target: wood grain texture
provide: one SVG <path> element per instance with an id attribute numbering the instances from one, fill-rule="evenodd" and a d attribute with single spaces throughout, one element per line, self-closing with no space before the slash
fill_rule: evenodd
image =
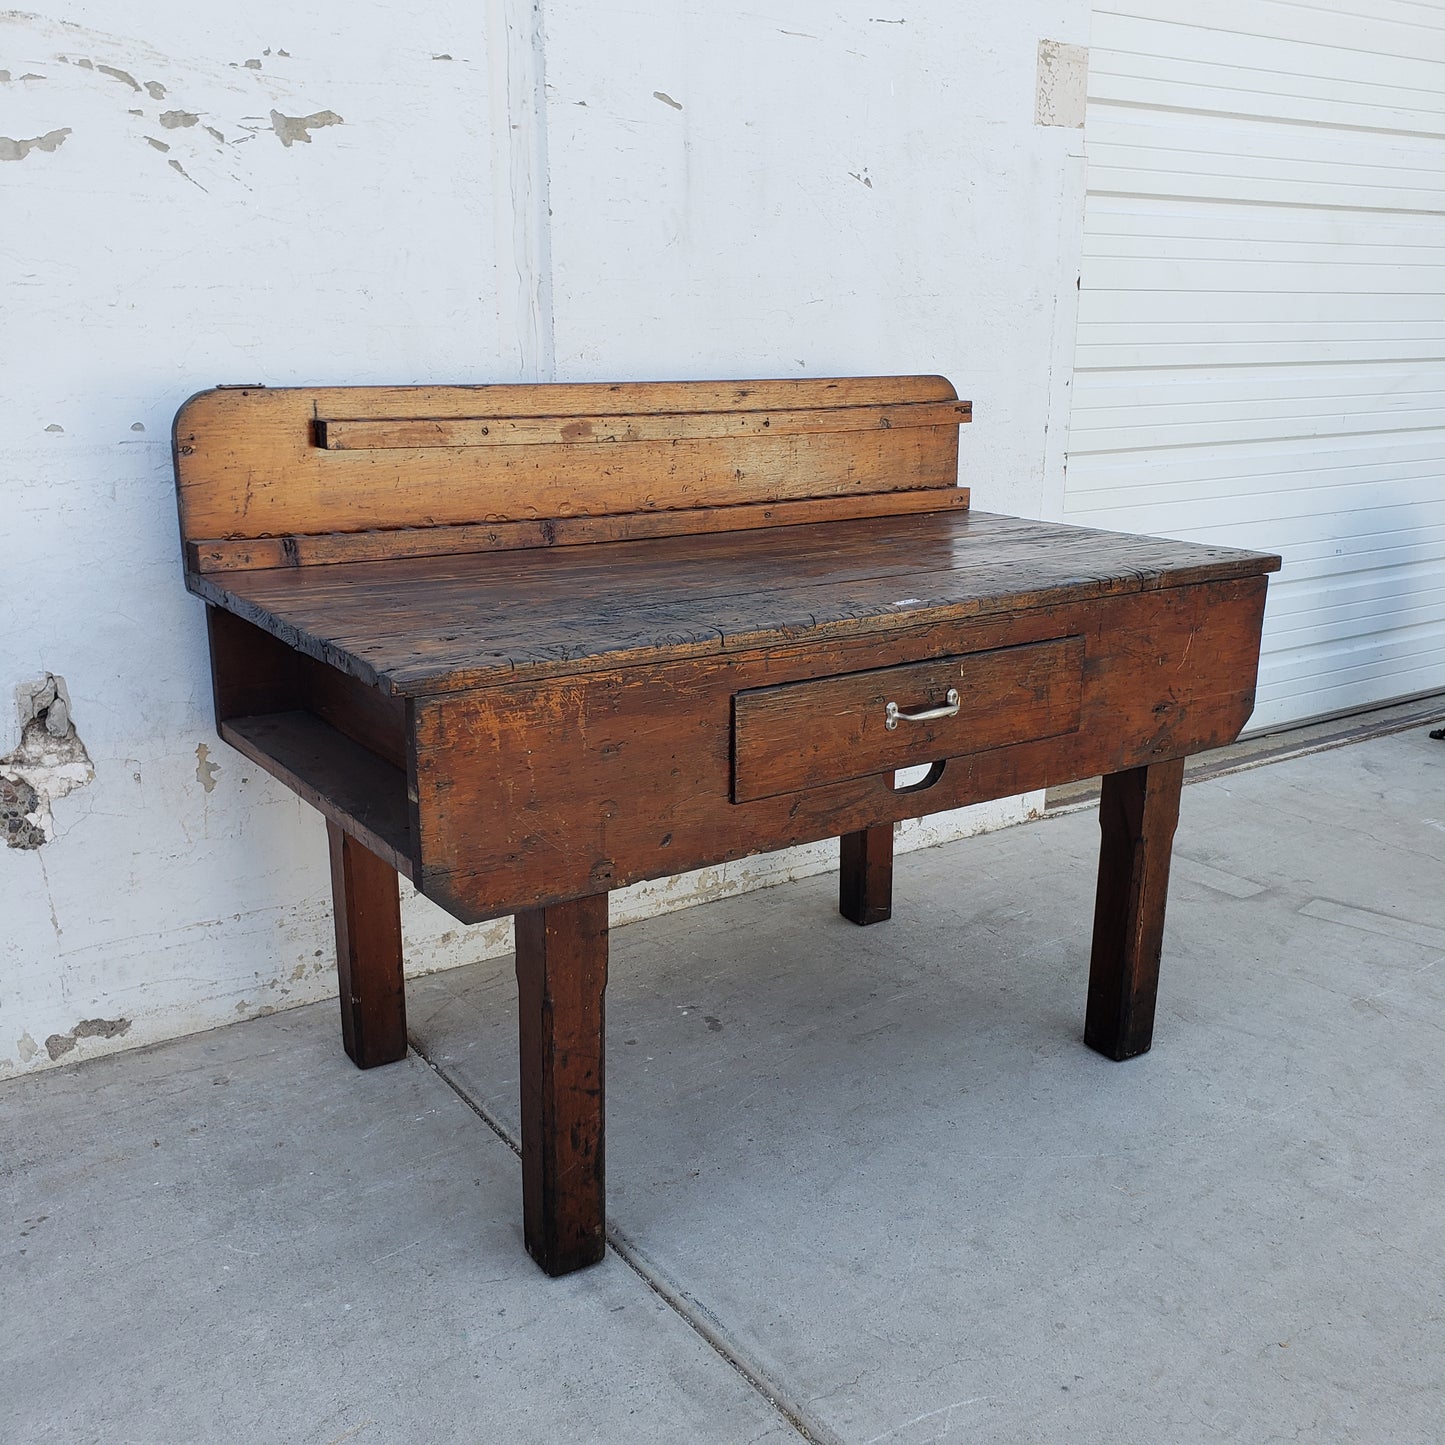
<path id="1" fill-rule="evenodd" d="M 394 694 L 419 695 L 670 660 L 781 646 L 804 635 L 819 643 L 893 632 L 924 622 L 950 622 L 1277 570 L 1278 558 L 1240 550 L 1130 536 L 966 511 L 848 521 L 694 537 L 661 538 L 561 549 L 190 576 L 192 590 L 328 664 Z"/>
<path id="2" fill-rule="evenodd" d="M 894 824 L 887 823 L 842 835 L 840 842 L 839 907 L 842 916 L 861 927 L 891 919 L 894 852 Z"/>
<path id="3" fill-rule="evenodd" d="M 672 510 L 610 515 L 304 535 L 240 540 L 205 540 L 187 544 L 187 566 L 191 572 L 208 573 L 558 547 L 668 536 L 688 536 L 825 522 L 967 509 L 970 489 L 957 487 Z"/>
<path id="4" fill-rule="evenodd" d="M 631 883 L 1100 773 L 1115 772 L 1220 745 L 1235 738 L 1251 712 L 1265 580 L 1263 576 L 1104 598 L 830 643 L 803 636 L 773 649 L 437 696 L 415 703 L 418 887 L 467 922 Z M 1078 729 L 1058 737 L 1015 742 L 949 759 L 936 783 L 920 791 L 895 791 L 891 771 L 742 803 L 731 803 L 732 697 L 754 687 L 1054 639 L 1061 635 L 1084 638 L 1085 654 Z"/>
<path id="5" fill-rule="evenodd" d="M 680 383 L 601 386 L 225 389 L 202 393 L 186 403 L 176 418 L 174 440 L 182 540 L 250 538 L 633 512 L 956 485 L 959 413 L 946 423 L 839 432 L 773 427 L 720 436 L 665 435 L 609 448 L 543 440 L 512 446 L 420 447 L 360 451 L 328 450 L 316 445 L 316 421 L 344 416 L 352 421 L 471 421 L 489 416 L 565 418 L 579 428 L 599 418 L 679 413 L 777 412 L 782 417 L 861 406 L 869 409 L 958 401 L 950 384 L 937 376 L 733 383 Z"/>
<path id="6" fill-rule="evenodd" d="M 601 1260 L 605 1250 L 604 1048 L 608 944 L 608 899 L 604 893 L 518 914 L 516 921 L 516 970 L 518 978 L 524 1229 L 527 1250 L 548 1275 L 563 1275 Z"/>
<path id="7" fill-rule="evenodd" d="M 393 868 L 332 822 L 327 823 L 332 883 L 343 1043 L 347 1054 L 359 1068 L 366 1069 L 401 1060 L 407 1052 L 402 940 L 397 875 Z"/>
<path id="8" fill-rule="evenodd" d="M 411 827 L 405 773 L 305 709 L 222 720 L 217 728 L 222 738 L 265 771 L 272 774 L 406 877 L 413 878 L 416 841 Z"/>
<path id="9" fill-rule="evenodd" d="M 925 402 L 887 406 L 859 405 L 796 410 L 787 409 L 649 413 L 587 417 L 489 416 L 446 419 L 433 418 L 315 419 L 315 441 L 322 449 L 358 451 L 407 448 L 543 445 L 622 445 L 639 441 L 710 440 L 750 436 L 884 430 L 913 427 L 955 426 L 972 420 L 969 402 Z"/>
<path id="10" fill-rule="evenodd" d="M 1004 744 L 1055 736 L 1078 728 L 1085 645 L 1081 636 L 790 683 L 741 692 L 734 697 L 734 802 L 743 802 L 979 751 Z M 915 722 L 904 716 L 890 730 L 885 709 L 893 701 L 904 714 L 942 704 L 951 688 L 960 696 L 954 716 Z"/>
<path id="11" fill-rule="evenodd" d="M 207 607 L 216 720 L 218 724 L 240 718 L 301 710 L 308 711 L 397 768 L 405 769 L 407 756 L 407 705 L 405 699 L 384 693 L 352 676 L 293 649 L 282 640 L 238 616 L 215 607 Z"/>
<path id="12" fill-rule="evenodd" d="M 1101 845 L 1085 1030 L 1087 1045 L 1119 1062 L 1141 1054 L 1151 1048 L 1173 837 L 1177 826 L 1184 762 L 1181 757 L 1104 776 L 1099 809 Z"/>

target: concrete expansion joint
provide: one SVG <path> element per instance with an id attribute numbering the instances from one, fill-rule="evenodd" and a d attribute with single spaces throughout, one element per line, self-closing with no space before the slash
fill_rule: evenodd
<path id="1" fill-rule="evenodd" d="M 841 1439 L 820 1422 L 807 1417 L 801 1404 L 790 1401 L 759 1363 L 749 1359 L 735 1340 L 730 1339 L 718 1318 L 658 1270 L 614 1224 L 607 1225 L 606 1244 L 634 1274 L 803 1439 L 819 1445 L 844 1445 Z M 413 1037 L 409 1039 L 412 1052 L 520 1159 L 521 1144 L 505 1124 L 475 1100 L 441 1064 L 427 1056 L 420 1041 Z"/>

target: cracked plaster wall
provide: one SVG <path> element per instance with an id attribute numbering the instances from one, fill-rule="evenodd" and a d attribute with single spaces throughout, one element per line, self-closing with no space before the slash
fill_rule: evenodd
<path id="1" fill-rule="evenodd" d="M 8 220 L 7 332 L 0 354 L 0 465 L 8 535 L 0 592 L 0 689 L 61 677 L 95 777 L 53 802 L 44 846 L 0 851 L 0 1078 L 324 997 L 335 989 L 324 828 L 317 815 L 214 737 L 201 606 L 181 586 L 168 439 L 172 415 L 189 393 L 224 380 L 284 384 L 770 375 L 938 369 L 976 400 L 978 421 L 964 432 L 964 470 L 981 508 L 1048 513 L 1060 489 L 1082 200 L 1080 133 L 1036 124 L 1039 39 L 1086 40 L 1083 0 L 1034 0 L 1001 14 L 977 0 L 934 0 L 884 13 L 853 2 L 789 20 L 742 7 L 647 0 L 623 13 L 570 0 L 443 0 L 433 5 L 187 7 L 142 0 L 124 9 L 78 0 L 48 15 L 0 11 L 0 211 Z M 823 845 L 641 886 L 616 900 L 619 921 L 833 866 L 835 848 Z M 508 947 L 505 924 L 467 930 L 411 896 L 403 911 L 411 967 L 452 966 Z M 1024 816 L 1025 799 L 909 827 L 904 849 Z M 0 754 L 22 745 L 14 718 L 1 718 Z"/>

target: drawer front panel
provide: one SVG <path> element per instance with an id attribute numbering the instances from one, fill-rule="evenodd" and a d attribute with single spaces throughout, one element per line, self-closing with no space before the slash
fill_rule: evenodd
<path id="1" fill-rule="evenodd" d="M 873 670 L 744 691 L 735 695 L 733 722 L 734 761 L 732 798 L 739 803 L 1072 732 L 1078 729 L 1085 649 L 1083 637 L 1070 637 Z"/>

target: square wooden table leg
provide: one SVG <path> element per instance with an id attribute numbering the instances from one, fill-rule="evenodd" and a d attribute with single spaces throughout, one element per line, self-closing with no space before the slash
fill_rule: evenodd
<path id="1" fill-rule="evenodd" d="M 559 1276 L 600 1261 L 605 1249 L 604 1090 L 604 1003 L 608 958 L 608 899 L 605 893 L 516 914 L 516 963 L 519 991 L 521 1118 L 525 1243 L 529 1253 L 548 1275 Z"/>
<path id="2" fill-rule="evenodd" d="M 839 909 L 842 916 L 861 926 L 888 920 L 891 916 L 893 866 L 894 824 L 889 823 L 842 835 L 840 842 L 840 876 Z"/>
<path id="3" fill-rule="evenodd" d="M 327 823 L 332 882 L 343 1041 L 347 1054 L 362 1069 L 398 1061 L 408 1052 L 398 880 L 394 867 L 376 856 L 331 821 Z"/>
<path id="4" fill-rule="evenodd" d="M 1113 1059 L 1122 1060 L 1145 1053 L 1151 1045 L 1173 837 L 1177 825 L 1184 764 L 1180 758 L 1103 777 L 1099 817 L 1102 835 L 1085 1031 L 1086 1044 Z"/>

